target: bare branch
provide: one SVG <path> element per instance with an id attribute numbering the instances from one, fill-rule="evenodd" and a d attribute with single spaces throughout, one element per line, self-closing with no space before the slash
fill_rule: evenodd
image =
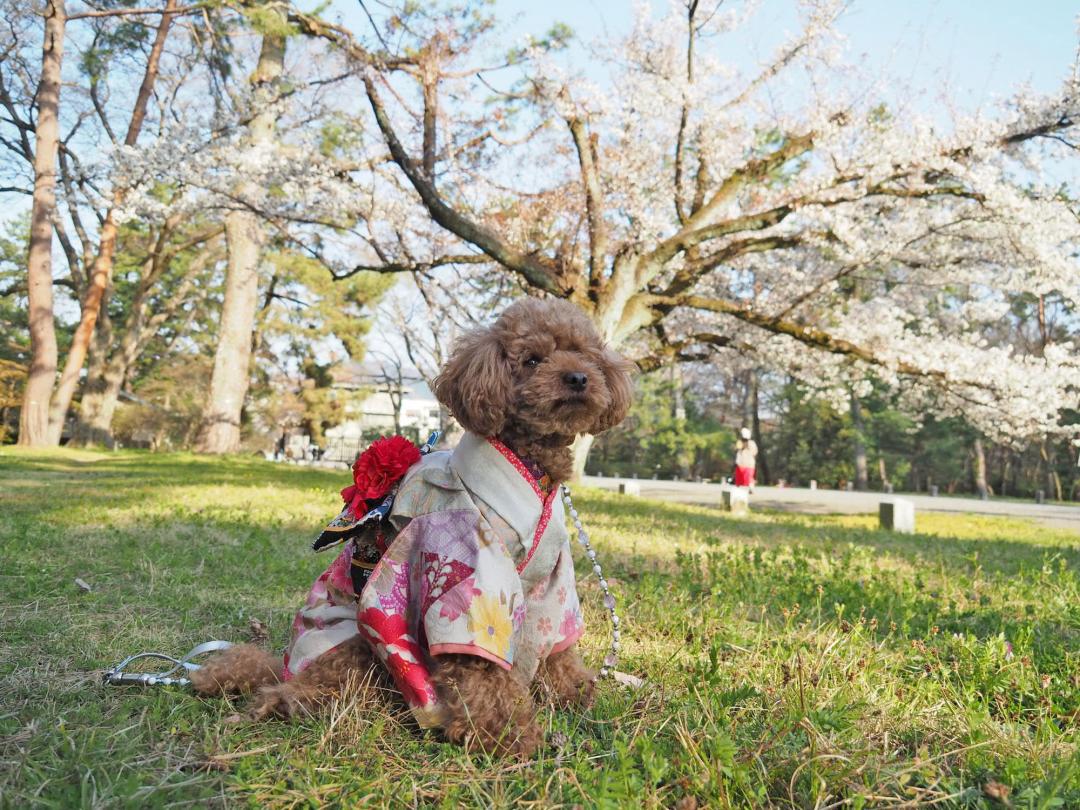
<path id="1" fill-rule="evenodd" d="M 431 218 L 438 224 L 522 277 L 530 286 L 555 294 L 565 293 L 557 282 L 557 270 L 534 255 L 520 250 L 507 243 L 485 225 L 474 221 L 444 201 L 424 171 L 409 155 L 399 138 L 387 113 L 370 70 L 365 70 L 363 76 L 365 90 L 377 124 L 390 150 L 392 157 L 420 197 Z M 291 11 L 288 16 L 289 21 L 297 25 L 307 35 L 322 38 L 342 48 L 349 57 L 368 67 L 377 66 L 383 67 L 407 63 L 403 60 L 388 60 L 374 56 L 354 41 L 348 30 L 327 23 L 313 16 Z M 415 60 L 408 60 L 408 64 L 415 64 Z"/>
<path id="2" fill-rule="evenodd" d="M 690 109 L 688 104 L 685 100 L 681 107 L 680 119 L 675 148 L 674 173 L 674 192 L 676 213 L 680 223 L 685 225 L 687 218 L 682 198 L 682 186 L 684 170 L 685 146 L 685 139 L 689 121 Z M 698 7 L 699 0 L 691 0 L 687 5 L 687 40 L 686 71 L 687 87 L 692 86 L 694 79 L 694 50 L 696 34 L 698 30 L 695 24 L 695 17 Z"/>
<path id="3" fill-rule="evenodd" d="M 474 254 L 460 254 L 440 257 L 427 261 L 405 263 L 397 262 L 387 262 L 375 265 L 357 265 L 343 273 L 330 273 L 335 281 L 349 278 L 361 272 L 370 272 L 382 274 L 407 273 L 424 273 L 437 267 L 462 264 L 481 264 L 488 263 L 492 260 L 486 255 Z"/>
<path id="4" fill-rule="evenodd" d="M 28 290 L 27 281 L 25 279 L 14 282 L 6 288 L 0 288 L 0 298 L 21 294 L 25 295 Z M 78 292 L 74 283 L 70 279 L 53 279 L 54 286 L 64 287 L 77 294 Z"/>
<path id="5" fill-rule="evenodd" d="M 83 19 L 139 15 L 153 15 L 166 14 L 170 15 L 185 14 L 201 10 L 210 4 L 196 4 L 179 8 L 169 7 L 153 9 L 141 8 L 128 8 L 108 10 L 93 10 L 72 14 L 67 17 L 68 22 Z"/>
<path id="6" fill-rule="evenodd" d="M 600 181 L 597 159 L 596 137 L 588 133 L 584 122 L 579 118 L 572 118 L 567 121 L 578 154 L 582 180 L 585 194 L 590 244 L 589 269 L 589 282 L 590 294 L 595 294 L 595 290 L 602 284 L 607 248 L 607 229 L 604 217 L 604 201 Z"/>
<path id="7" fill-rule="evenodd" d="M 366 72 L 363 79 L 367 95 L 377 122 L 396 164 L 400 167 L 421 198 L 431 217 L 440 225 L 460 238 L 472 244 L 496 261 L 523 277 L 530 285 L 551 293 L 563 293 L 556 281 L 556 272 L 537 258 L 509 245 L 484 225 L 472 221 L 444 201 L 406 152 L 389 119 L 370 73 Z"/>

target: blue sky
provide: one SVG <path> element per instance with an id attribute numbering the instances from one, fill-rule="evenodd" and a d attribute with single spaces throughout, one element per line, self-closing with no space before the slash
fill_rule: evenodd
<path id="1" fill-rule="evenodd" d="M 854 0 L 840 23 L 853 58 L 865 54 L 868 71 L 884 73 L 934 96 L 944 87 L 961 108 L 971 111 L 1007 94 L 1020 83 L 1029 83 L 1035 91 L 1050 92 L 1058 87 L 1073 63 L 1077 47 L 1077 20 L 1080 4 L 1062 0 Z M 507 24 L 509 39 L 544 32 L 555 22 L 567 23 L 584 42 L 605 34 L 620 35 L 629 30 L 635 4 L 618 0 L 495 0 L 495 14 Z M 734 63 L 748 70 L 769 55 L 785 34 L 797 28 L 793 0 L 763 0 L 752 24 L 734 39 L 722 40 Z M 356 0 L 334 0 L 325 14 L 341 17 L 357 31 L 365 30 L 364 20 Z M 659 1 L 651 3 L 655 10 L 664 7 Z"/>
<path id="2" fill-rule="evenodd" d="M 855 0 L 839 24 L 854 54 L 868 54 L 871 63 L 880 66 L 890 59 L 889 72 L 918 86 L 932 88 L 946 78 L 955 93 L 977 103 L 1007 92 L 1018 83 L 1030 81 L 1035 90 L 1051 91 L 1062 81 L 1073 61 L 1077 46 L 1077 19 L 1080 3 L 1054 0 Z M 515 19 L 523 32 L 545 28 L 556 20 L 568 23 L 582 38 L 628 31 L 633 4 L 608 0 L 497 0 L 495 7 L 500 15 Z M 747 29 L 745 47 L 766 56 L 785 30 L 794 31 L 796 23 L 790 0 L 763 0 L 755 22 Z"/>

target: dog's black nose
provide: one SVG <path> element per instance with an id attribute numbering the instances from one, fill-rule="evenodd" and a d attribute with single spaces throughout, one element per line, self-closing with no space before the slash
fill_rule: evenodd
<path id="1" fill-rule="evenodd" d="M 588 379 L 586 374 L 581 372 L 568 372 L 563 375 L 563 380 L 566 385 L 572 389 L 578 391 L 583 391 L 586 387 Z"/>

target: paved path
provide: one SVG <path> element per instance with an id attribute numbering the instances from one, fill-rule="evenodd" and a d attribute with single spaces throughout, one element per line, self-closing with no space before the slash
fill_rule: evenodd
<path id="1" fill-rule="evenodd" d="M 855 492 L 798 488 L 755 487 L 751 500 L 752 506 L 798 512 L 823 514 L 838 513 L 850 514 L 877 513 L 880 501 L 893 497 L 877 492 Z M 998 515 L 1031 519 L 1049 526 L 1070 528 L 1080 532 L 1080 506 L 1041 505 L 1019 501 L 980 500 L 972 498 L 944 497 L 898 493 L 898 497 L 909 499 L 914 502 L 917 511 L 930 511 Z M 686 503 L 719 505 L 721 485 L 660 480 L 628 479 L 586 476 L 583 484 L 616 491 L 620 482 L 634 480 L 640 485 L 643 497 Z"/>

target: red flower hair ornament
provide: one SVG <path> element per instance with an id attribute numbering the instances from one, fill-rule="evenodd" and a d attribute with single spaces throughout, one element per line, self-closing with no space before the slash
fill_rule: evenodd
<path id="1" fill-rule="evenodd" d="M 368 511 L 367 501 L 379 500 L 385 497 L 411 466 L 421 460 L 421 452 L 411 441 L 399 435 L 377 439 L 357 458 L 353 465 L 354 484 L 343 489 L 341 495 L 353 515 L 359 518 Z"/>

